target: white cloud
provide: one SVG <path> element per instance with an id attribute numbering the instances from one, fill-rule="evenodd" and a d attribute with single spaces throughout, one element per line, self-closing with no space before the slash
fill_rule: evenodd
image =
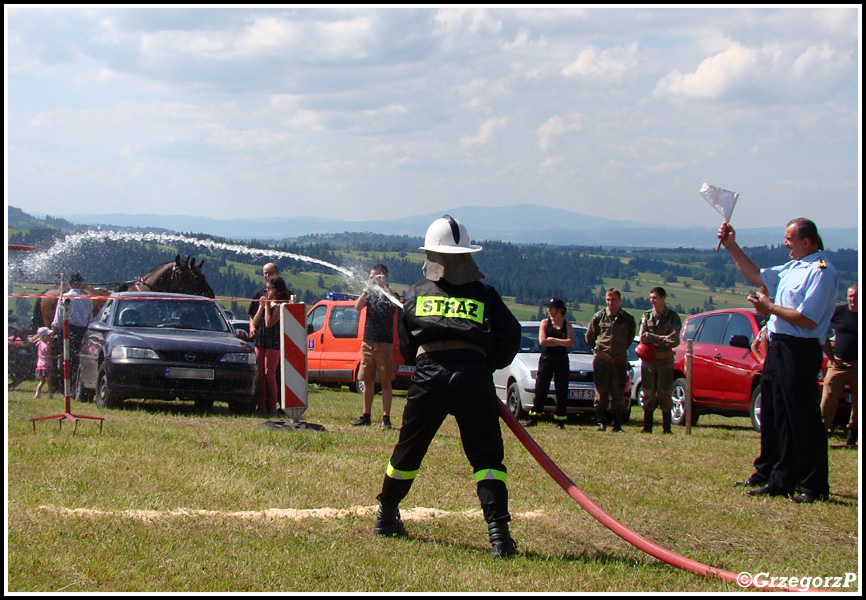
<path id="1" fill-rule="evenodd" d="M 282 18 L 269 16 L 254 18 L 250 24 L 242 33 L 236 43 L 237 48 L 246 54 L 253 54 L 268 53 L 276 50 L 289 48 L 296 43 L 301 35 L 298 25 Z"/>
<path id="2" fill-rule="evenodd" d="M 654 93 L 658 96 L 674 96 L 704 98 L 718 98 L 738 86 L 752 75 L 758 63 L 758 54 L 753 50 L 746 48 L 735 42 L 725 51 L 702 61 L 695 72 L 684 74 L 677 70 L 664 77 L 657 85 Z"/>
<path id="3" fill-rule="evenodd" d="M 320 113 L 314 111 L 304 110 L 298 110 L 287 122 L 293 126 L 316 132 L 320 132 L 326 129 L 323 118 Z"/>
<path id="4" fill-rule="evenodd" d="M 583 116 L 577 113 L 573 113 L 565 116 L 565 118 L 558 116 L 552 117 L 538 128 L 536 134 L 539 146 L 543 150 L 548 150 L 555 139 L 569 132 L 579 130 L 583 128 Z"/>
<path id="5" fill-rule="evenodd" d="M 851 40 L 857 40 L 859 31 L 858 26 L 863 24 L 857 9 L 857 8 L 849 6 L 831 6 L 813 10 L 811 14 L 812 18 L 833 33 L 837 35 L 845 35 Z"/>
<path id="6" fill-rule="evenodd" d="M 555 170 L 564 163 L 565 159 L 563 156 L 554 156 L 548 158 L 542 162 L 538 170 L 538 173 L 541 174 L 549 173 Z"/>
<path id="7" fill-rule="evenodd" d="M 566 76 L 577 76 L 583 78 L 610 80 L 614 81 L 622 79 L 637 66 L 637 43 L 633 42 L 626 47 L 615 47 L 602 50 L 594 46 L 585 49 L 580 52 L 576 60 L 562 69 L 562 74 Z"/>
<path id="8" fill-rule="evenodd" d="M 474 136 L 466 136 L 462 137 L 460 142 L 461 148 L 466 149 L 476 146 L 485 145 L 489 143 L 497 132 L 503 128 L 508 122 L 508 118 L 492 118 L 485 121 L 479 126 L 478 133 Z"/>
<path id="9" fill-rule="evenodd" d="M 472 34 L 491 33 L 498 33 L 502 28 L 502 23 L 488 9 L 479 7 L 450 7 L 438 9 L 434 17 L 435 22 L 439 24 L 439 30 L 445 33 L 454 34 L 464 30 Z"/>

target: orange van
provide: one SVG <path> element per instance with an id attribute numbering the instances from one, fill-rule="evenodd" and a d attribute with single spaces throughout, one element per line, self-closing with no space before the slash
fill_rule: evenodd
<path id="1" fill-rule="evenodd" d="M 348 385 L 352 390 L 361 392 L 364 384 L 358 380 L 358 372 L 360 364 L 360 353 L 367 313 L 366 308 L 359 312 L 354 308 L 358 295 L 329 292 L 325 298 L 314 304 L 307 314 L 307 369 L 309 382 L 330 385 Z M 415 367 L 406 365 L 400 353 L 397 322 L 399 311 L 395 311 L 394 336 L 394 361 L 396 378 L 392 387 L 399 389 L 406 389 Z"/>

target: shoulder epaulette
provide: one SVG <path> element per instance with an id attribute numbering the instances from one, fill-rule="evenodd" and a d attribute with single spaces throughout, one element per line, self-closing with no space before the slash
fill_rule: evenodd
<path id="1" fill-rule="evenodd" d="M 826 260 L 822 259 L 819 259 L 818 263 L 818 267 L 822 269 L 826 268 L 828 266 Z"/>

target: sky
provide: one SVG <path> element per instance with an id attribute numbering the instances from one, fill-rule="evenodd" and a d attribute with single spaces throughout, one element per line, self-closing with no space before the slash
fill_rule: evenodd
<path id="1" fill-rule="evenodd" d="M 600 217 L 656 224 L 717 226 L 723 219 L 698 193 L 704 182 L 741 194 L 731 221 L 735 227 L 780 226 L 799 215 L 813 218 L 820 227 L 853 227 L 860 222 L 861 174 L 861 9 L 859 5 L 751 8 L 613 7 L 609 6 L 384 8 L 367 7 L 161 8 L 72 5 L 60 7 L 4 6 L 6 57 L 6 203 L 32 214 L 58 216 L 89 213 L 178 214 L 217 218 L 316 216 L 353 220 L 424 215 L 463 206 L 539 205 Z"/>

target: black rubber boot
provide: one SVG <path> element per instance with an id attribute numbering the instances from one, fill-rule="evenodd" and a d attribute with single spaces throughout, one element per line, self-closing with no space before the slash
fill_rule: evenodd
<path id="1" fill-rule="evenodd" d="M 377 510 L 374 531 L 377 535 L 388 537 L 407 537 L 407 535 L 397 507 L 386 507 L 380 503 Z"/>
<path id="2" fill-rule="evenodd" d="M 510 534 L 509 525 L 507 521 L 495 521 L 488 524 L 488 528 L 489 540 L 491 544 L 491 556 L 498 558 L 508 558 L 519 554 L 515 543 Z"/>
<path id="3" fill-rule="evenodd" d="M 612 432 L 622 432 L 622 408 L 614 408 L 612 411 Z"/>
<path id="4" fill-rule="evenodd" d="M 653 416 L 652 411 L 644 411 L 643 427 L 640 433 L 647 433 L 651 434 L 653 430 Z"/>
<path id="5" fill-rule="evenodd" d="M 606 415 L 604 411 L 596 410 L 596 420 L 597 426 L 596 431 L 606 431 Z"/>
<path id="6" fill-rule="evenodd" d="M 398 508 L 399 504 L 407 495 L 414 480 L 399 480 L 386 475 L 383 480 L 382 491 L 376 498 L 379 503 L 376 515 L 376 522 L 374 526 L 374 532 L 378 535 L 389 537 L 403 537 L 407 536 Z"/>
<path id="7" fill-rule="evenodd" d="M 671 434 L 672 432 L 671 428 L 672 420 L 671 411 L 665 411 L 662 413 L 663 427 L 663 434 Z"/>
<path id="8" fill-rule="evenodd" d="M 846 445 L 850 446 L 854 446 L 858 444 L 858 430 L 853 428 L 849 428 L 846 443 Z"/>

